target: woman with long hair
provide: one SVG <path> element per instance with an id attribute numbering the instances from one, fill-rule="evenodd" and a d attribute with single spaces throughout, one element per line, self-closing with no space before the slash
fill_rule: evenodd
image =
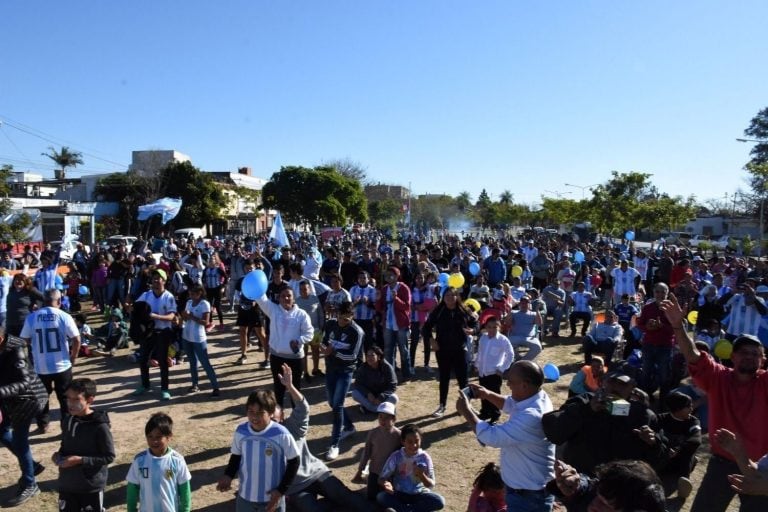
<path id="1" fill-rule="evenodd" d="M 425 323 L 422 331 L 425 341 L 429 341 L 437 359 L 439 378 L 439 406 L 433 414 L 434 417 L 442 417 L 445 412 L 449 385 L 452 371 L 456 377 L 460 389 L 466 388 L 468 382 L 467 349 L 467 337 L 473 335 L 477 321 L 477 316 L 460 301 L 460 291 L 452 287 L 447 287 L 439 304 L 430 314 Z M 436 334 L 433 338 L 433 328 Z"/>
<path id="2" fill-rule="evenodd" d="M 21 273 L 13 276 L 7 298 L 6 327 L 6 332 L 11 335 L 18 336 L 22 330 L 26 317 L 34 310 L 42 306 L 44 299 L 43 294 L 35 288 L 31 278 Z"/>

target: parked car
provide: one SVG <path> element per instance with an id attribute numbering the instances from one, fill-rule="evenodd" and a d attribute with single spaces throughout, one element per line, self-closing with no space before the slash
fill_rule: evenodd
<path id="1" fill-rule="evenodd" d="M 710 237 L 707 235 L 696 234 L 688 242 L 690 247 L 694 248 L 698 248 L 701 243 L 704 242 L 711 243 Z"/>
<path id="2" fill-rule="evenodd" d="M 712 243 L 713 244 L 713 248 L 728 253 L 737 253 L 741 245 L 741 237 L 737 237 L 728 235 L 723 235 Z"/>
<path id="3" fill-rule="evenodd" d="M 111 246 L 126 245 L 126 251 L 130 251 L 133 245 L 136 241 L 138 237 L 127 235 L 114 235 L 106 239 L 107 246 Z"/>

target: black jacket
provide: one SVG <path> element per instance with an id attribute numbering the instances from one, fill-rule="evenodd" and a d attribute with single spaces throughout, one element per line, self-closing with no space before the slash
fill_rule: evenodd
<path id="1" fill-rule="evenodd" d="M 15 428 L 26 423 L 43 409 L 48 399 L 48 394 L 42 383 L 27 358 L 26 343 L 23 339 L 8 335 L 8 339 L 0 352 L 0 407 L 2 407 L 3 423 L 9 422 Z"/>
<path id="2" fill-rule="evenodd" d="M 613 416 L 606 411 L 594 412 L 590 405 L 593 393 L 586 393 L 571 398 L 558 410 L 545 414 L 542 419 L 543 430 L 548 440 L 557 445 L 564 445 L 562 459 L 582 473 L 593 475 L 595 467 L 603 463 L 624 459 L 640 459 L 657 468 L 664 464 L 668 455 L 668 442 L 660 430 L 656 415 L 641 403 L 632 400 L 628 416 Z M 645 425 L 650 426 L 657 434 L 657 442 L 653 445 L 646 444 L 633 430 Z"/>
<path id="3" fill-rule="evenodd" d="M 74 455 L 82 457 L 82 464 L 68 468 L 59 468 L 59 474 L 58 487 L 60 492 L 83 493 L 98 492 L 106 487 L 108 472 L 108 465 L 115 459 L 115 453 L 109 419 L 106 413 L 102 411 L 95 411 L 84 417 L 70 416 L 66 422 L 59 451 L 60 458 Z"/>

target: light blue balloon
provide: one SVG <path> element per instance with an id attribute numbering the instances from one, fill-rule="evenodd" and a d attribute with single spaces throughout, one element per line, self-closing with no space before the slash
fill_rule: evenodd
<path id="1" fill-rule="evenodd" d="M 634 231 L 630 230 L 627 230 L 625 234 L 625 239 L 629 241 L 630 241 L 634 240 L 635 236 L 635 235 Z"/>
<path id="2" fill-rule="evenodd" d="M 476 262 L 471 262 L 469 266 L 469 271 L 471 275 L 476 276 L 480 273 L 480 265 Z"/>
<path id="3" fill-rule="evenodd" d="M 242 282 L 241 289 L 246 298 L 253 300 L 259 299 L 265 295 L 268 285 L 268 281 L 265 273 L 261 269 L 256 269 L 246 274 Z"/>
<path id="4" fill-rule="evenodd" d="M 445 273 L 440 273 L 439 275 L 438 282 L 443 288 L 448 286 L 449 274 Z"/>
<path id="5" fill-rule="evenodd" d="M 580 263 L 584 262 L 585 258 L 585 256 L 583 252 L 581 251 L 576 251 L 574 254 L 574 260 L 579 263 Z"/>
<path id="6" fill-rule="evenodd" d="M 89 293 L 88 287 L 84 285 L 80 285 L 78 291 L 80 295 L 88 295 Z"/>
<path id="7" fill-rule="evenodd" d="M 546 363 L 542 369 L 545 379 L 552 381 L 557 381 L 560 376 L 560 372 L 558 366 L 553 363 Z"/>

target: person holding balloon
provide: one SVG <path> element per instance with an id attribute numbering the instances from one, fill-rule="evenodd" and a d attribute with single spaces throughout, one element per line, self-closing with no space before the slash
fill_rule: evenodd
<path id="1" fill-rule="evenodd" d="M 284 364 L 291 366 L 293 383 L 296 388 L 300 390 L 304 356 L 304 346 L 312 341 L 314 331 L 309 315 L 296 305 L 292 289 L 286 286 L 278 293 L 279 305 L 269 299 L 266 293 L 268 284 L 266 276 L 261 270 L 255 270 L 245 276 L 243 283 L 243 290 L 247 297 L 254 300 L 269 319 L 271 328 L 269 334 L 269 364 L 272 374 L 276 400 L 278 405 L 282 406 L 286 390 L 280 379 L 279 374 Z"/>

